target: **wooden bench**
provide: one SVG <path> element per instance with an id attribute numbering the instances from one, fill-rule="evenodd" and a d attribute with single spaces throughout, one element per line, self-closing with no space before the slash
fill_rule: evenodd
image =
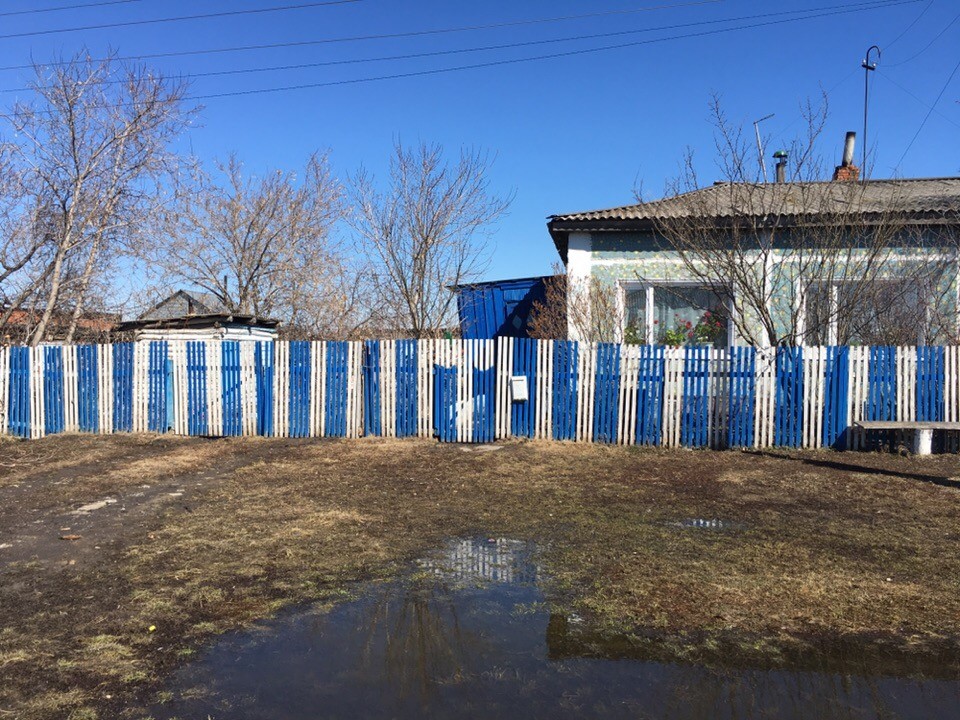
<path id="1" fill-rule="evenodd" d="M 960 431 L 960 422 L 926 421 L 855 421 L 854 427 L 866 430 L 913 430 L 913 452 L 917 455 L 930 455 L 932 451 L 932 438 L 934 430 L 945 430 Z"/>

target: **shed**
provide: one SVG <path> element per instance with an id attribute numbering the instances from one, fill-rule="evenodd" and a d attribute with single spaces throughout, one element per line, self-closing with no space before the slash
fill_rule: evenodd
<path id="1" fill-rule="evenodd" d="M 254 315 L 230 313 L 214 295 L 179 290 L 140 315 L 138 319 L 120 323 L 116 329 L 121 332 L 132 332 L 136 340 L 206 340 L 211 339 L 268 341 L 276 339 L 279 321 Z"/>
<path id="2" fill-rule="evenodd" d="M 497 337 L 529 337 L 528 321 L 535 302 L 544 302 L 546 298 L 546 282 L 551 276 L 539 276 L 459 285 L 452 288 L 456 293 L 461 336 L 466 339 L 485 339 Z"/>
<path id="3" fill-rule="evenodd" d="M 116 329 L 120 332 L 132 332 L 136 341 L 165 340 L 210 340 L 271 341 L 276 339 L 279 321 L 249 315 L 227 314 L 198 315 L 161 319 L 134 320 L 120 323 Z"/>

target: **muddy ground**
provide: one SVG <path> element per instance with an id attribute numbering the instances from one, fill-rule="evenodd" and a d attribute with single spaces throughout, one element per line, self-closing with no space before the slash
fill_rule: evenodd
<path id="1" fill-rule="evenodd" d="M 359 580 L 389 577 L 411 560 L 452 537 L 490 534 L 537 541 L 551 578 L 547 596 L 590 620 L 598 630 L 633 637 L 661 656 L 713 661 L 736 654 L 751 662 L 782 664 L 835 643 L 932 662 L 949 674 L 960 667 L 960 465 L 955 455 L 918 459 L 883 454 L 673 451 L 564 444 L 512 443 L 492 449 L 414 441 L 319 441 L 60 436 L 33 442 L 0 441 L 0 718 L 142 718 L 142 707 L 163 698 L 162 679 L 213 636 L 303 601 L 336 602 Z M 686 519 L 731 520 L 730 531 L 685 526 Z"/>

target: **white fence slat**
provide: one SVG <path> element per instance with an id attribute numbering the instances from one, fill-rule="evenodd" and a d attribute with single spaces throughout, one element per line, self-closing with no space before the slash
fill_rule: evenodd
<path id="1" fill-rule="evenodd" d="M 4 435 L 8 433 L 9 422 L 8 415 L 9 385 L 9 357 L 10 351 L 8 347 L 0 346 L 0 435 Z"/>
<path id="2" fill-rule="evenodd" d="M 29 351 L 30 368 L 29 383 L 29 391 L 31 411 L 30 418 L 30 439 L 37 439 L 45 435 L 44 400 L 44 386 L 43 347 L 31 347 Z"/>

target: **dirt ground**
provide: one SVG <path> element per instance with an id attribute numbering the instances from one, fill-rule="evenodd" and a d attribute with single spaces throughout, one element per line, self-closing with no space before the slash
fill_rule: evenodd
<path id="1" fill-rule="evenodd" d="M 918 459 L 883 454 L 671 451 L 565 444 L 509 443 L 493 449 L 410 441 L 301 441 L 270 439 L 186 439 L 142 436 L 60 436 L 32 442 L 0 441 L 0 718 L 140 718 L 143 706 L 163 698 L 162 679 L 214 635 L 270 615 L 288 604 L 305 601 L 336 602 L 359 580 L 389 577 L 410 560 L 455 536 L 506 536 L 538 542 L 551 579 L 547 596 L 584 616 L 600 629 L 656 644 L 663 655 L 699 658 L 735 651 L 758 662 L 777 663 L 832 642 L 934 660 L 942 667 L 960 668 L 960 459 L 952 455 Z M 721 531 L 685 526 L 693 518 L 729 520 L 731 529 Z"/>

